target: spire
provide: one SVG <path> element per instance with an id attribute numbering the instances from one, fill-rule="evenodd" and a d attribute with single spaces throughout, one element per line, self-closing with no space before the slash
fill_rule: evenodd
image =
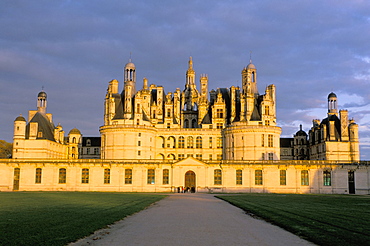
<path id="1" fill-rule="evenodd" d="M 193 66 L 192 57 L 190 56 L 188 64 L 189 64 L 189 70 L 193 70 Z"/>
<path id="2" fill-rule="evenodd" d="M 250 64 L 252 64 L 252 51 L 250 51 Z"/>

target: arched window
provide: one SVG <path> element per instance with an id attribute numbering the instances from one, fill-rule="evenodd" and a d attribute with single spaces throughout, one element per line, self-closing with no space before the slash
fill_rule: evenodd
<path id="1" fill-rule="evenodd" d="M 159 139 L 161 148 L 165 148 L 165 138 L 162 136 L 160 136 Z"/>
<path id="2" fill-rule="evenodd" d="M 73 137 L 72 142 L 72 143 L 76 143 L 76 137 Z"/>
<path id="3" fill-rule="evenodd" d="M 179 139 L 178 148 L 184 148 L 184 144 L 185 140 L 183 136 L 180 136 Z"/>
<path id="4" fill-rule="evenodd" d="M 193 148 L 193 137 L 191 136 L 190 135 L 187 139 L 187 148 Z"/>
<path id="5" fill-rule="evenodd" d="M 173 154 L 168 154 L 167 159 L 171 160 L 175 160 L 175 155 Z"/>
<path id="6" fill-rule="evenodd" d="M 196 136 L 196 147 L 197 149 L 202 148 L 202 137 L 198 136 L 197 138 Z"/>
<path id="7" fill-rule="evenodd" d="M 169 138 L 168 136 L 167 143 L 167 147 L 170 148 L 176 148 L 176 141 L 175 137 L 171 136 Z"/>
<path id="8" fill-rule="evenodd" d="M 196 127 L 197 124 L 196 119 L 193 119 L 192 122 L 192 128 L 196 128 L 197 126 Z"/>
<path id="9" fill-rule="evenodd" d="M 184 128 L 189 128 L 189 121 L 190 120 L 186 119 L 184 121 Z"/>

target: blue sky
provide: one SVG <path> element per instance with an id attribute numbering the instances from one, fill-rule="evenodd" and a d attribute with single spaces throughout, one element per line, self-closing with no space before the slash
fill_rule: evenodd
<path id="1" fill-rule="evenodd" d="M 245 1 L 213 1 L 209 0 L 195 1 L 123 1 L 62 1 L 26 1 L 2 0 L 0 4 L 0 91 L 1 95 L 0 138 L 12 142 L 13 121 L 20 114 L 27 116 L 29 110 L 35 110 L 37 95 L 43 86 L 48 95 L 48 112 L 53 114 L 54 125 L 60 123 L 67 134 L 74 127 L 78 128 L 84 136 L 99 136 L 99 128 L 103 123 L 103 105 L 108 82 L 113 79 L 118 79 L 122 90 L 123 68 L 131 54 L 137 70 L 137 87 L 142 87 L 142 77 L 148 78 L 149 84 L 163 85 L 166 92 L 184 88 L 188 58 L 192 55 L 198 82 L 200 74 L 208 74 L 210 89 L 241 85 L 241 71 L 249 62 L 251 51 L 253 63 L 257 67 L 259 92 L 263 93 L 267 85 L 275 84 L 277 88 L 277 112 L 278 124 L 283 130 L 282 137 L 292 137 L 302 123 L 305 132 L 311 128 L 313 119 L 324 119 L 327 112 L 327 96 L 332 91 L 338 95 L 339 109 L 346 109 L 359 125 L 361 153 L 361 159 L 370 161 L 370 2 L 357 0 L 336 0 L 320 1 L 316 0 L 288 1 L 267 0 Z"/>

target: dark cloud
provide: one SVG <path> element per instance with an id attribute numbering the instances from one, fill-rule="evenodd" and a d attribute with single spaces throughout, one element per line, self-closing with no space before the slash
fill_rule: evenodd
<path id="1" fill-rule="evenodd" d="M 283 128 L 283 136 L 292 136 L 302 123 L 305 130 L 309 130 L 313 118 L 326 118 L 326 97 L 332 90 L 337 94 L 340 107 L 349 109 L 349 117 L 354 117 L 360 126 L 362 158 L 370 159 L 368 130 L 370 123 L 367 107 L 370 103 L 369 83 L 370 79 L 370 53 L 368 42 L 370 38 L 370 4 L 361 0 L 347 1 L 342 0 L 316 1 L 307 0 L 299 1 L 169 1 L 83 1 L 13 1 L 5 0 L 0 2 L 0 82 L 1 98 L 0 105 L 2 109 L 0 138 L 11 141 L 13 120 L 20 113 L 25 114 L 36 106 L 36 96 L 43 85 L 49 96 L 48 112 L 53 113 L 55 123 L 60 122 L 66 131 L 76 127 L 85 135 L 99 135 L 98 128 L 102 123 L 104 97 L 108 81 L 115 78 L 122 82 L 122 70 L 132 51 L 132 58 L 137 68 L 137 79 L 138 87 L 142 86 L 142 78 L 147 76 L 149 83 L 162 84 L 167 92 L 184 86 L 188 57 L 193 56 L 196 74 L 208 74 L 211 88 L 240 86 L 242 68 L 248 64 L 251 50 L 252 59 L 258 70 L 259 90 L 261 94 L 269 83 L 277 86 L 277 99 L 278 121 Z"/>

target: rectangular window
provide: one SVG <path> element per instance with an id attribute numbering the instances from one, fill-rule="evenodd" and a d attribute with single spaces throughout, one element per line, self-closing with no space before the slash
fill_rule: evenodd
<path id="1" fill-rule="evenodd" d="M 65 184 L 66 182 L 66 169 L 64 168 L 60 168 L 59 171 L 59 183 L 61 184 Z"/>
<path id="2" fill-rule="evenodd" d="M 168 169 L 164 169 L 163 172 L 163 185 L 165 185 L 169 184 L 169 170 Z"/>
<path id="3" fill-rule="evenodd" d="M 223 114 L 223 109 L 217 109 L 216 112 L 216 117 L 219 118 L 223 118 L 224 117 Z"/>
<path id="4" fill-rule="evenodd" d="M 263 133 L 261 136 L 261 146 L 264 147 L 265 145 L 265 136 Z"/>
<path id="5" fill-rule="evenodd" d="M 211 162 L 212 158 L 212 154 L 209 154 L 209 159 Z"/>
<path id="6" fill-rule="evenodd" d="M 263 181 L 262 170 L 255 170 L 255 185 L 262 185 L 263 183 Z"/>
<path id="7" fill-rule="evenodd" d="M 217 154 L 217 160 L 222 160 L 222 154 Z"/>
<path id="8" fill-rule="evenodd" d="M 94 148 L 94 155 L 98 155 L 99 153 L 99 148 Z"/>
<path id="9" fill-rule="evenodd" d="M 88 156 L 90 153 L 90 148 L 86 148 L 86 152 Z"/>
<path id="10" fill-rule="evenodd" d="M 196 139 L 196 148 L 199 148 L 197 149 L 202 148 L 202 137 L 198 136 Z"/>
<path id="11" fill-rule="evenodd" d="M 236 170 L 236 185 L 242 185 L 242 170 Z"/>
<path id="12" fill-rule="evenodd" d="M 184 154 L 178 154 L 178 160 L 183 160 L 184 158 Z"/>
<path id="13" fill-rule="evenodd" d="M 286 170 L 280 170 L 280 185 L 286 185 Z"/>
<path id="14" fill-rule="evenodd" d="M 81 182 L 86 184 L 89 183 L 89 169 L 85 168 L 84 169 L 83 167 L 82 172 Z"/>
<path id="15" fill-rule="evenodd" d="M 132 169 L 125 169 L 125 184 L 132 184 Z"/>
<path id="16" fill-rule="evenodd" d="M 218 129 L 222 129 L 223 125 L 223 123 L 216 123 L 216 128 Z"/>
<path id="17" fill-rule="evenodd" d="M 41 182 L 42 173 L 42 169 L 40 168 L 36 168 L 36 170 L 35 183 L 40 184 Z"/>
<path id="18" fill-rule="evenodd" d="M 141 151 L 139 149 L 138 154 L 138 156 L 141 156 Z"/>
<path id="19" fill-rule="evenodd" d="M 323 173 L 324 182 L 324 186 L 331 186 L 331 171 L 327 170 L 326 169 Z"/>
<path id="20" fill-rule="evenodd" d="M 222 173 L 221 169 L 218 169 L 214 170 L 214 185 L 222 185 Z"/>
<path id="21" fill-rule="evenodd" d="M 170 123 L 167 123 L 167 128 L 170 128 L 171 124 L 170 126 Z"/>
<path id="22" fill-rule="evenodd" d="M 304 186 L 308 186 L 309 184 L 309 175 L 308 170 L 301 170 L 301 185 Z"/>
<path id="23" fill-rule="evenodd" d="M 141 141 L 138 141 L 138 146 L 141 146 Z"/>
<path id="24" fill-rule="evenodd" d="M 187 148 L 193 148 L 194 140 L 193 142 L 193 138 L 194 137 L 191 136 L 187 137 Z"/>
<path id="25" fill-rule="evenodd" d="M 202 154 L 196 154 L 196 159 L 201 160 L 202 160 Z"/>
<path id="26" fill-rule="evenodd" d="M 110 169 L 104 169 L 104 184 L 110 184 Z"/>
<path id="27" fill-rule="evenodd" d="M 213 141 L 212 137 L 209 137 L 209 148 L 212 148 L 212 141 Z"/>
<path id="28" fill-rule="evenodd" d="M 273 153 L 268 153 L 268 158 L 269 160 L 273 160 Z"/>
<path id="29" fill-rule="evenodd" d="M 269 134 L 268 137 L 268 147 L 273 147 L 273 135 Z"/>
<path id="30" fill-rule="evenodd" d="M 147 184 L 155 184 L 155 169 L 148 169 L 147 176 Z"/>
<path id="31" fill-rule="evenodd" d="M 222 148 L 222 137 L 217 137 L 217 148 Z"/>
<path id="32" fill-rule="evenodd" d="M 269 106 L 265 106 L 265 115 L 269 115 L 270 114 L 269 110 Z"/>
<path id="33" fill-rule="evenodd" d="M 187 157 L 193 157 L 193 154 L 187 154 Z"/>

